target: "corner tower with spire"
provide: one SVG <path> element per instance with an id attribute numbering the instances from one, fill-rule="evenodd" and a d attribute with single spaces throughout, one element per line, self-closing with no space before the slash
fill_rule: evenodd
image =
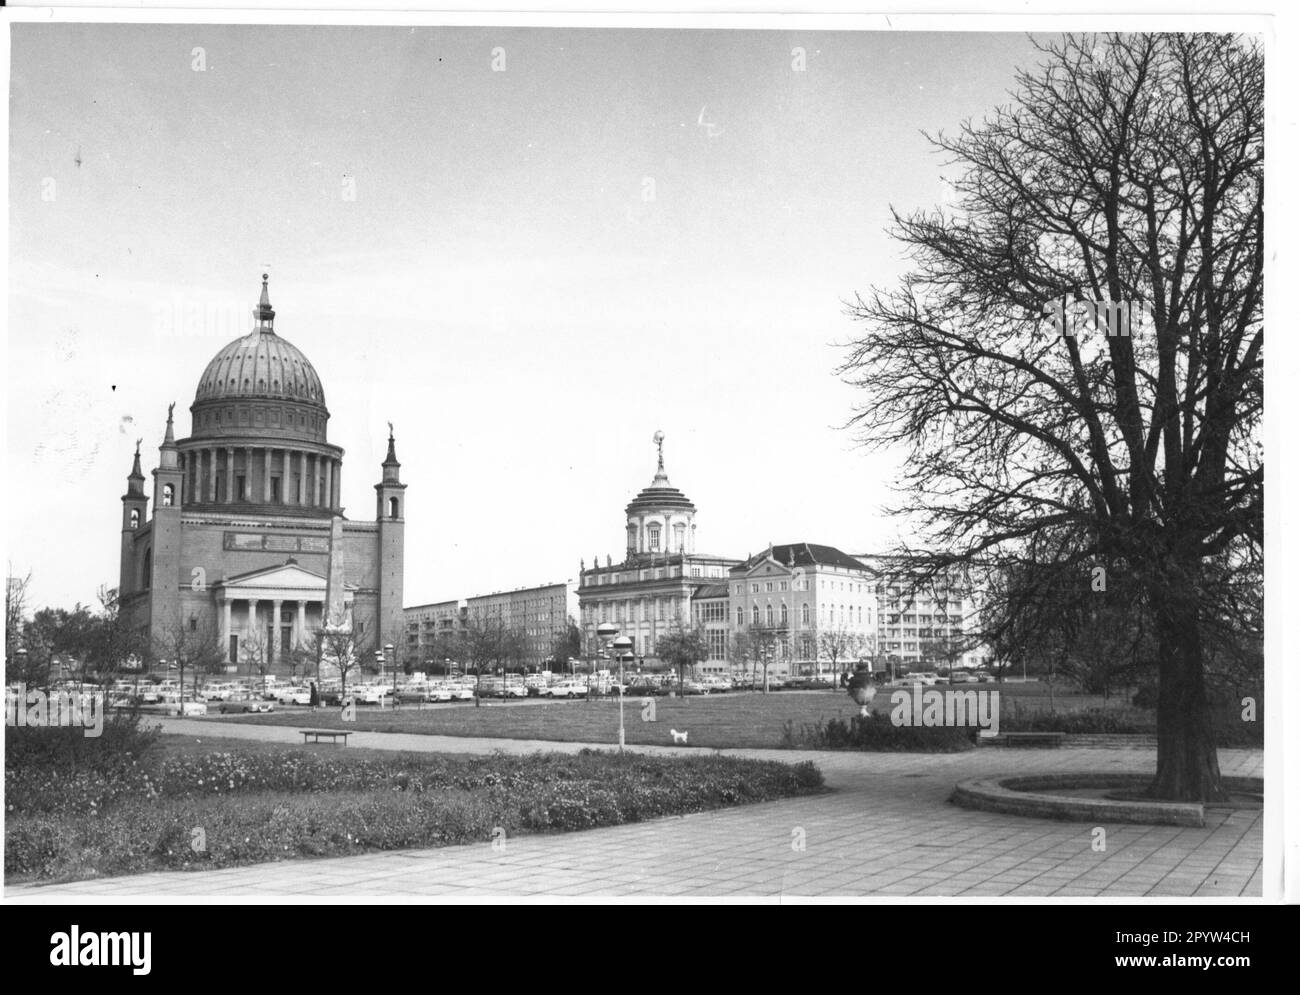
<path id="1" fill-rule="evenodd" d="M 403 596 L 403 560 L 405 513 L 404 503 L 406 486 L 400 479 L 400 464 L 396 456 L 393 426 L 390 421 L 387 454 L 383 463 L 381 480 L 375 487 L 377 498 L 376 519 L 379 531 L 379 551 L 380 573 L 377 611 L 383 639 L 400 647 L 404 641 L 402 622 Z"/>

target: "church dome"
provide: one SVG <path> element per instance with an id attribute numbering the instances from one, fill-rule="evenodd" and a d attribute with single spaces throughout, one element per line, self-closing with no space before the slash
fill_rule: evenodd
<path id="1" fill-rule="evenodd" d="M 260 327 L 223 347 L 207 365 L 200 379 L 194 402 L 251 398 L 289 399 L 324 406 L 325 400 L 320 379 L 311 363 L 298 348 L 268 329 Z"/>
<path id="2" fill-rule="evenodd" d="M 241 399 L 262 399 L 289 400 L 325 407 L 325 399 L 320 379 L 311 363 L 299 349 L 273 331 L 274 312 L 270 307 L 265 273 L 261 301 L 254 313 L 258 323 L 250 333 L 226 345 L 208 363 L 200 379 L 195 396 L 195 403 Z"/>

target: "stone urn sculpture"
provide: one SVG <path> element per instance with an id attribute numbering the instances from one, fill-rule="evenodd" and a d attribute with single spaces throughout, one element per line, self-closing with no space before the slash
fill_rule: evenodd
<path id="1" fill-rule="evenodd" d="M 871 715 L 870 704 L 876 694 L 877 689 L 872 680 L 869 668 L 864 664 L 859 664 L 848 683 L 848 691 L 851 698 L 860 708 L 860 716 L 868 719 Z"/>

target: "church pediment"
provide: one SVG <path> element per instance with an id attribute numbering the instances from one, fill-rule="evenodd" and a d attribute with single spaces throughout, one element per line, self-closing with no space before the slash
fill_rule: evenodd
<path id="1" fill-rule="evenodd" d="M 288 563 L 233 576 L 218 583 L 216 587 L 223 589 L 227 597 L 237 598 L 255 592 L 281 591 L 290 592 L 311 592 L 323 598 L 327 587 L 326 577 L 311 571 L 295 563 Z M 345 584 L 345 592 L 350 593 L 356 590 L 356 585 Z"/>

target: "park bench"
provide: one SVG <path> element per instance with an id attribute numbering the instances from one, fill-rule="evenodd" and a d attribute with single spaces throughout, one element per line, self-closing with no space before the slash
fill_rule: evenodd
<path id="1" fill-rule="evenodd" d="M 1000 745 L 1010 747 L 1044 747 L 1055 748 L 1060 747 L 1065 737 L 1065 733 L 1057 732 L 1005 732 L 993 737 L 981 738 L 980 743 L 987 745 Z"/>
<path id="2" fill-rule="evenodd" d="M 304 746 L 309 742 L 318 743 L 324 738 L 329 738 L 331 742 L 337 744 L 338 739 L 341 737 L 343 741 L 343 746 L 347 746 L 347 738 L 350 734 L 350 731 L 331 730 L 299 730 L 304 737 Z"/>

